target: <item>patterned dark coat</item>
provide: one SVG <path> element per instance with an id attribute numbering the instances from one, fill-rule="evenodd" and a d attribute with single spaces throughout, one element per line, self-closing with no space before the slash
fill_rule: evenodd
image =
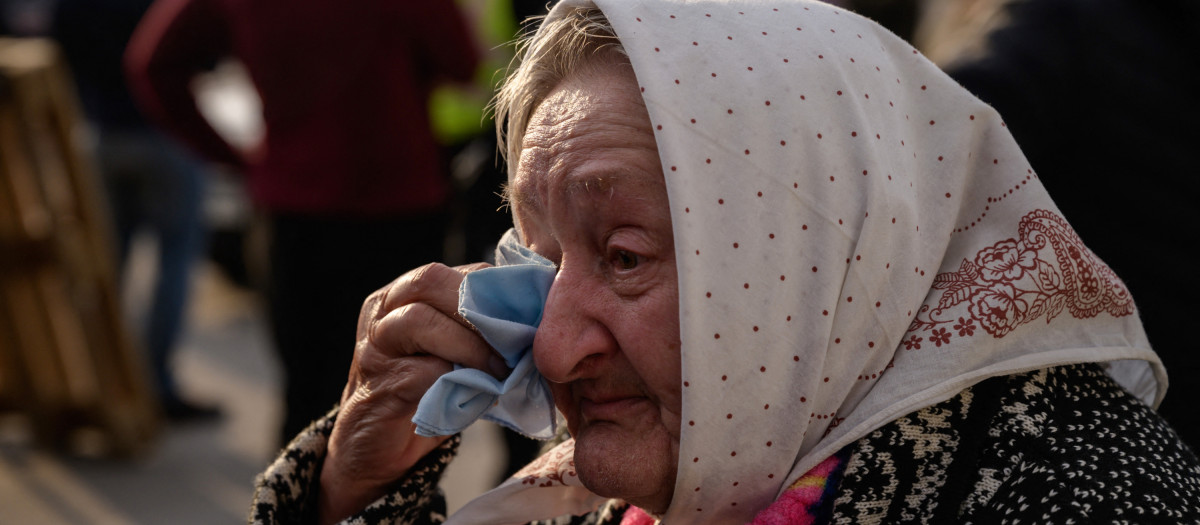
<path id="1" fill-rule="evenodd" d="M 896 420 L 851 445 L 840 485 L 821 512 L 822 523 L 1014 523 L 1200 523 L 1200 462 L 1158 415 L 1114 383 L 1097 365 L 1071 365 L 987 380 L 961 392 L 958 396 Z M 331 413 L 294 440 L 258 481 L 250 520 L 254 523 L 297 523 L 314 521 L 320 466 L 336 413 Z M 445 502 L 435 484 L 460 443 L 457 436 L 417 464 L 408 478 L 398 481 L 393 492 L 346 521 L 352 523 L 439 524 L 445 517 Z M 626 508 L 615 500 L 598 511 L 582 516 L 567 516 L 545 522 L 555 524 L 617 524 Z"/>

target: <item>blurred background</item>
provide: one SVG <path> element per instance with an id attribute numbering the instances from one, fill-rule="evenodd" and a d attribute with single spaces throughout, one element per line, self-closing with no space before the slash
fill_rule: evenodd
<path id="1" fill-rule="evenodd" d="M 0 523 L 220 523 L 245 521 L 255 478 L 294 433 L 337 403 L 349 364 L 358 306 L 366 295 L 412 267 L 437 259 L 451 265 L 486 259 L 510 220 L 496 193 L 505 176 L 496 163 L 494 128 L 484 110 L 522 20 L 545 11 L 541 1 L 473 0 L 343 5 L 319 1 L 153 0 L 0 0 Z M 1187 330 L 1187 301 L 1200 290 L 1181 247 L 1196 241 L 1197 66 L 1200 47 L 1188 41 L 1200 18 L 1195 2 L 1091 0 L 861 0 L 835 2 L 869 16 L 909 41 L 1000 112 L 1052 195 L 1088 245 L 1127 281 L 1152 341 L 1175 381 L 1161 411 L 1193 448 L 1200 442 L 1199 424 L 1186 404 L 1200 399 L 1191 377 L 1200 371 Z M 452 510 L 497 482 L 533 455 L 538 444 L 484 423 L 473 426 L 443 482 Z"/>

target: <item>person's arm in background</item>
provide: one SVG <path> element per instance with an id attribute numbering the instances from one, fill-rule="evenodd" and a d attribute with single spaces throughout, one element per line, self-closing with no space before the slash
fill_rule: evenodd
<path id="1" fill-rule="evenodd" d="M 241 169 L 246 165 L 244 156 L 218 133 L 199 111 L 191 86 L 196 75 L 211 68 L 217 61 L 230 54 L 232 46 L 230 30 L 215 2 L 207 0 L 158 0 L 150 8 L 133 34 L 125 56 L 125 69 L 130 90 L 148 120 L 164 128 L 208 160 Z"/>

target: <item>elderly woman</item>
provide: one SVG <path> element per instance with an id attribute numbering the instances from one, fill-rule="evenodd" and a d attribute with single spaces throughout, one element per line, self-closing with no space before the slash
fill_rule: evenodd
<path id="1" fill-rule="evenodd" d="M 516 476 L 449 517 L 454 523 L 699 523 L 1200 521 L 1200 465 L 1151 408 L 1165 394 L 1166 376 L 1144 336 L 1133 301 L 1119 279 L 1082 244 L 1046 194 L 997 114 L 951 81 L 905 42 L 856 15 L 820 3 L 573 0 L 557 4 L 529 43 L 498 101 L 499 120 L 506 121 L 515 250 L 552 266 L 531 357 L 572 436 Z M 500 357 L 460 313 L 459 284 L 484 265 L 455 268 L 431 265 L 406 274 L 367 300 L 360 321 L 353 368 L 340 408 L 298 437 L 260 480 L 253 519 L 263 521 L 440 522 L 445 510 L 435 483 L 456 449 L 458 438 L 413 431 L 418 402 L 444 373 L 478 370 L 506 379 L 513 360 Z M 536 394 L 540 376 L 521 391 Z"/>

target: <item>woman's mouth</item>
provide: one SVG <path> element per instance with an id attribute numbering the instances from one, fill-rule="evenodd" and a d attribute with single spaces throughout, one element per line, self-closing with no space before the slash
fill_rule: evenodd
<path id="1" fill-rule="evenodd" d="M 586 422 L 604 421 L 628 421 L 633 412 L 642 408 L 644 404 L 650 402 L 645 397 L 635 396 L 608 396 L 597 398 L 582 398 L 579 402 L 580 414 Z"/>

